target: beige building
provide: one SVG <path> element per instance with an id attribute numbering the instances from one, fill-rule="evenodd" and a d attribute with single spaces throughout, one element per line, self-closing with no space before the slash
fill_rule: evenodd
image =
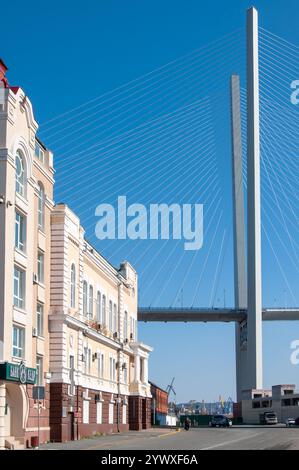
<path id="1" fill-rule="evenodd" d="M 75 439 L 95 433 L 128 429 L 140 429 L 150 426 L 150 387 L 148 383 L 148 356 L 152 349 L 137 340 L 137 274 L 129 263 L 125 261 L 117 270 L 84 239 L 84 231 L 77 216 L 64 204 L 53 205 L 53 156 L 35 135 L 38 128 L 29 99 L 21 88 L 9 86 L 5 74 L 7 69 L 0 59 L 0 448 L 30 446 L 39 429 L 40 441 Z M 33 395 L 38 384 L 45 393 L 38 406 Z"/>
<path id="2" fill-rule="evenodd" d="M 295 389 L 295 385 L 274 385 L 271 390 L 257 390 L 253 389 L 242 392 L 242 416 L 244 424 L 260 424 L 261 415 L 262 415 L 266 412 L 275 412 L 279 423 L 284 423 L 289 418 L 299 418 L 299 393 L 296 393 Z"/>

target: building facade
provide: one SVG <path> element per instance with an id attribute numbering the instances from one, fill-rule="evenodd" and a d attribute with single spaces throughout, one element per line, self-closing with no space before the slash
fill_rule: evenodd
<path id="1" fill-rule="evenodd" d="M 84 231 L 77 216 L 64 204 L 55 205 L 53 199 L 54 180 L 53 155 L 36 136 L 38 125 L 35 121 L 31 103 L 21 88 L 8 86 L 5 64 L 0 60 L 0 448 L 29 446 L 39 431 L 40 441 L 75 439 L 92 434 L 127 429 L 142 429 L 150 426 L 150 386 L 148 382 L 148 356 L 152 349 L 137 340 L 137 274 L 129 263 L 125 261 L 117 270 L 84 239 Z M 44 397 L 38 401 L 33 396 L 37 385 L 44 388 Z"/>
<path id="2" fill-rule="evenodd" d="M 168 398 L 169 396 L 167 391 L 158 386 L 152 382 L 150 382 L 152 399 L 152 425 L 167 425 L 168 407 Z"/>
<path id="3" fill-rule="evenodd" d="M 251 389 L 242 392 L 242 416 L 244 424 L 260 424 L 261 416 L 266 412 L 275 412 L 279 423 L 284 423 L 289 418 L 299 419 L 299 393 L 296 393 L 295 389 L 295 385 L 291 384 L 272 386 L 271 390 L 262 389 L 262 390 Z"/>

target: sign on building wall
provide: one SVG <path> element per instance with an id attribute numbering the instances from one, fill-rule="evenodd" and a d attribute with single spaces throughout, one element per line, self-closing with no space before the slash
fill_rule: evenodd
<path id="1" fill-rule="evenodd" d="M 24 363 L 16 364 L 6 362 L 1 364 L 0 365 L 0 379 L 10 381 L 17 382 L 23 384 L 30 384 L 34 385 L 36 381 L 36 375 L 37 377 L 36 369 L 26 367 Z"/>

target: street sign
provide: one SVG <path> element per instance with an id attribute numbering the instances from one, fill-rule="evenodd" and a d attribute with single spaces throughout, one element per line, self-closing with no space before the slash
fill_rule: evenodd
<path id="1" fill-rule="evenodd" d="M 45 396 L 45 387 L 43 386 L 34 386 L 33 389 L 33 399 L 38 400 L 44 400 Z"/>

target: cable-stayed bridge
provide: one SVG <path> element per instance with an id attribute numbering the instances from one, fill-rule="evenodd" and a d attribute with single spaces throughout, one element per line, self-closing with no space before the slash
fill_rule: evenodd
<path id="1" fill-rule="evenodd" d="M 59 197 L 70 201 L 79 214 L 87 232 L 94 230 L 94 208 L 100 196 L 102 201 L 114 194 L 123 194 L 149 202 L 154 200 L 201 201 L 205 204 L 205 231 L 206 249 L 190 254 L 183 253 L 179 240 L 171 245 L 149 243 L 143 248 L 144 240 L 100 243 L 99 250 L 112 260 L 123 253 L 136 267 L 141 279 L 140 303 L 139 314 L 140 321 L 171 321 L 236 322 L 238 399 L 243 388 L 262 388 L 262 320 L 299 320 L 298 296 L 299 262 L 298 229 L 298 119 L 295 106 L 290 105 L 290 79 L 299 76 L 297 47 L 258 26 L 256 10 L 250 8 L 247 19 L 246 56 L 243 30 L 237 30 L 211 45 L 200 49 L 114 91 L 113 95 L 106 94 L 61 116 L 61 128 L 58 121 L 49 122 L 44 128 L 45 137 L 60 157 L 57 161 L 57 181 Z M 261 236 L 269 251 L 263 250 L 263 259 L 271 266 L 262 283 L 275 292 L 283 288 L 284 308 L 278 308 L 274 293 L 274 308 L 262 307 Z M 232 282 L 225 288 L 229 304 L 235 303 L 236 308 L 225 308 L 226 301 L 219 298 L 220 282 L 226 267 Z M 241 86 L 238 71 L 243 69 L 247 69 L 247 87 Z M 232 76 L 230 86 L 230 103 L 223 88 L 228 88 L 228 71 Z M 273 265 L 282 285 L 274 285 Z M 72 172 L 72 185 L 65 186 L 65 178 Z M 229 257 L 227 251 L 233 237 L 233 256 Z M 82 197 L 81 186 L 88 187 L 88 197 Z M 233 198 L 225 197 L 223 187 L 229 195 L 233 187 Z M 227 259 L 235 261 L 229 272 Z M 227 151 L 231 146 L 233 151 L 233 160 Z M 271 295 L 266 292 L 267 304 Z M 243 205 L 247 193 L 247 206 Z"/>

